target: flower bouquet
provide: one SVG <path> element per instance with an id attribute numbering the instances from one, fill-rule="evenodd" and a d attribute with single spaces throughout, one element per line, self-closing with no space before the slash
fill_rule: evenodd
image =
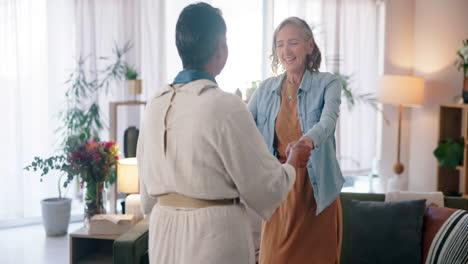
<path id="1" fill-rule="evenodd" d="M 115 182 L 116 169 L 119 151 L 116 143 L 111 141 L 109 142 L 99 141 L 95 139 L 91 139 L 77 144 L 75 149 L 68 154 L 67 162 L 74 173 L 68 175 L 68 181 L 72 181 L 73 175 L 80 175 L 80 183 L 82 188 L 86 183 L 85 205 L 85 221 L 90 219 L 94 214 L 106 214 L 103 204 L 103 197 L 104 183 Z"/>

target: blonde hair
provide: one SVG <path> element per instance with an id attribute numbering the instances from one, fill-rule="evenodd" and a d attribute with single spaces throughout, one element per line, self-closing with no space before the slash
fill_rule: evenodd
<path id="1" fill-rule="evenodd" d="M 307 22 L 297 17 L 289 17 L 280 23 L 280 24 L 276 29 L 274 33 L 272 47 L 272 53 L 270 56 L 271 61 L 271 65 L 273 73 L 277 74 L 278 67 L 280 62 L 276 54 L 276 38 L 278 33 L 284 26 L 289 25 L 294 25 L 298 27 L 303 31 L 304 35 L 304 39 L 307 40 L 311 39 L 314 43 L 314 47 L 312 53 L 307 55 L 305 67 L 309 70 L 318 72 L 321 62 L 321 53 L 319 48 L 315 42 L 314 38 L 313 33 Z"/>

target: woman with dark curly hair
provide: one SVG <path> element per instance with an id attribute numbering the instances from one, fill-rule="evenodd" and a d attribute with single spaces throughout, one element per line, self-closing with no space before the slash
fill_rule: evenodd
<path id="1" fill-rule="evenodd" d="M 218 86 L 215 78 L 223 69 L 228 56 L 228 48 L 226 40 L 226 26 L 220 10 L 205 3 L 198 3 L 187 6 L 181 13 L 176 26 L 176 44 L 184 69 L 180 71 L 172 83 L 165 86 L 148 100 L 138 142 L 137 155 L 139 168 L 141 201 L 145 214 L 149 215 L 149 263 L 168 264 L 172 263 L 183 264 L 195 263 L 214 264 L 255 264 L 254 249 L 244 205 L 239 203 L 240 198 L 261 217 L 268 219 L 288 194 L 294 182 L 296 169 L 306 165 L 312 149 L 303 143 L 294 144 L 286 162 L 282 164 L 270 154 L 245 105 L 236 95 L 224 92 Z"/>

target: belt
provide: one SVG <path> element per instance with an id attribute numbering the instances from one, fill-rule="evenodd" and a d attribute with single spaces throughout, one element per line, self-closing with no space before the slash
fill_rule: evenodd
<path id="1" fill-rule="evenodd" d="M 237 196 L 237 198 L 229 199 L 209 200 L 194 198 L 175 193 L 172 193 L 163 195 L 157 197 L 157 200 L 160 205 L 173 207 L 196 208 L 202 208 L 204 207 L 215 206 L 232 205 L 239 204 L 240 200 Z"/>

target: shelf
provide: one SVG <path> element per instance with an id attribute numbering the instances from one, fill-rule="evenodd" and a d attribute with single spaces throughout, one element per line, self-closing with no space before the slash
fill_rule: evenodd
<path id="1" fill-rule="evenodd" d="M 468 104 L 441 104 L 439 107 L 439 129 L 438 142 L 450 138 L 456 140 L 464 136 L 464 158 L 463 163 L 453 169 L 444 168 L 439 166 L 437 170 L 437 190 L 445 193 L 456 192 L 460 192 L 464 195 L 468 195 Z"/>
<path id="2" fill-rule="evenodd" d="M 114 240 L 121 235 L 98 235 L 100 234 L 89 235 L 84 228 L 81 228 L 69 234 L 69 248 L 70 264 L 99 264 L 112 263 L 113 247 Z"/>
<path id="3" fill-rule="evenodd" d="M 112 248 L 107 248 L 107 249 L 100 251 L 92 253 L 77 260 L 77 264 L 112 264 Z"/>
<path id="4" fill-rule="evenodd" d="M 440 107 L 453 108 L 468 109 L 468 104 L 441 104 Z"/>

